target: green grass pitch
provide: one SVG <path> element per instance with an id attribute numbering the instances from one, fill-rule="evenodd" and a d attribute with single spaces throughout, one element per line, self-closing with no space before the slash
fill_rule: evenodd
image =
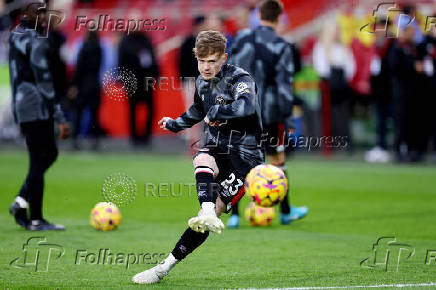
<path id="1" fill-rule="evenodd" d="M 288 226 L 281 226 L 277 218 L 268 228 L 251 228 L 245 220 L 237 230 L 226 230 L 220 235 L 211 234 L 205 243 L 177 267 L 161 283 L 147 287 L 151 289 L 198 289 L 368 285 L 436 282 L 436 254 L 436 168 L 425 166 L 372 165 L 354 161 L 297 157 L 287 163 L 290 175 L 291 199 L 297 205 L 307 205 L 311 209 L 307 217 Z M 176 186 L 173 195 L 161 191 L 161 196 L 145 195 L 145 184 L 166 182 L 175 184 L 195 182 L 190 158 L 182 156 L 163 156 L 139 154 L 77 154 L 61 152 L 59 159 L 47 174 L 44 207 L 45 216 L 51 221 L 66 224 L 66 232 L 27 232 L 16 225 L 7 210 L 24 178 L 28 166 L 26 152 L 3 150 L 0 154 L 0 197 L 2 208 L 0 215 L 0 287 L 14 289 L 42 288 L 61 289 L 75 288 L 104 289 L 145 288 L 131 283 L 133 275 L 152 266 L 143 260 L 126 268 L 125 263 L 107 265 L 86 263 L 75 264 L 77 251 L 82 250 L 88 253 L 98 253 L 99 249 L 109 249 L 111 253 L 133 254 L 146 253 L 168 254 L 187 226 L 187 220 L 198 212 L 199 206 L 194 192 L 183 191 L 180 197 Z M 89 225 L 89 213 L 94 204 L 102 200 L 101 188 L 106 176 L 120 171 L 134 178 L 137 184 L 137 196 L 133 203 L 121 209 L 123 220 L 118 230 L 110 232 L 98 232 Z M 31 265 L 22 268 L 11 266 L 10 261 L 24 256 L 23 245 L 29 237 L 45 237 L 47 243 L 60 245 L 65 251 L 61 258 L 51 258 L 46 272 L 38 271 Z M 373 256 L 372 245 L 382 236 L 397 237 L 397 243 L 406 244 L 415 250 L 413 256 L 407 260 L 408 251 L 400 253 L 400 263 L 393 245 L 386 247 L 392 249 L 387 271 L 381 266 L 366 268 L 360 266 L 360 261 Z M 249 202 L 244 197 L 242 210 Z"/>

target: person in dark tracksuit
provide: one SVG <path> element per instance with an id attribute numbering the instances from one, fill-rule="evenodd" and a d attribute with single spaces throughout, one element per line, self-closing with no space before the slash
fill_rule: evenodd
<path id="1" fill-rule="evenodd" d="M 423 69 L 427 76 L 427 85 L 423 89 L 427 92 L 436 92 L 436 30 L 432 29 L 425 37 L 423 42 L 418 47 L 418 54 L 423 64 Z M 426 124 L 423 129 L 427 131 L 425 140 L 428 145 L 432 144 L 432 147 L 428 149 L 431 154 L 432 162 L 436 163 L 436 123 L 435 118 L 432 112 L 436 106 L 436 98 L 431 94 L 424 94 L 422 102 L 426 102 L 421 105 L 421 113 L 425 119 L 424 123 Z M 436 18 L 436 14 L 432 16 Z"/>
<path id="2" fill-rule="evenodd" d="M 371 98 L 375 109 L 376 117 L 376 134 L 375 147 L 370 150 L 366 153 L 365 158 L 368 162 L 387 162 L 389 158 L 387 137 L 388 135 L 388 126 L 389 122 L 393 117 L 393 106 L 392 93 L 391 76 L 388 64 L 388 58 L 393 46 L 393 38 L 387 38 L 385 32 L 382 31 L 386 24 L 387 19 L 382 19 L 376 23 L 377 27 L 375 38 L 375 53 L 371 61 L 371 76 L 370 80 L 371 88 Z"/>
<path id="3" fill-rule="evenodd" d="M 135 76 L 138 81 L 138 87 L 134 94 L 129 96 L 130 110 L 130 122 L 131 140 L 134 145 L 149 145 L 151 134 L 152 122 L 154 114 L 153 89 L 145 85 L 146 78 L 152 78 L 156 79 L 159 75 L 157 59 L 150 39 L 147 35 L 141 32 L 133 32 L 123 38 L 119 47 L 119 58 L 118 63 L 120 67 L 130 70 Z M 140 102 L 144 102 L 147 106 L 147 113 L 146 128 L 145 132 L 142 136 L 137 133 L 136 124 L 136 110 L 137 106 Z"/>
<path id="4" fill-rule="evenodd" d="M 417 101 L 419 90 L 417 85 L 420 81 L 420 77 L 417 72 L 416 59 L 417 61 L 417 52 L 414 40 L 415 34 L 414 26 L 407 26 L 403 20 L 399 25 L 400 30 L 398 39 L 395 39 L 388 57 L 388 64 L 390 69 L 392 90 L 394 123 L 395 133 L 395 141 L 394 145 L 396 154 L 396 160 L 399 162 L 420 161 L 420 157 L 416 143 L 417 139 L 414 135 L 416 130 L 420 130 L 416 117 L 416 112 L 419 102 Z"/>
<path id="5" fill-rule="evenodd" d="M 101 130 L 98 121 L 98 111 L 100 104 L 100 96 L 101 92 L 100 81 L 100 70 L 102 59 L 102 50 L 100 45 L 98 33 L 95 31 L 88 31 L 87 36 L 79 53 L 75 72 L 72 83 L 73 86 L 70 91 L 70 98 L 72 98 L 75 104 L 76 112 L 73 136 L 73 147 L 76 149 L 80 149 L 77 138 L 80 130 L 80 126 L 82 121 L 83 113 L 86 109 L 89 109 L 91 113 L 91 117 L 90 132 L 93 139 L 93 149 L 98 149 L 98 141 Z"/>
<path id="6" fill-rule="evenodd" d="M 261 108 L 263 128 L 263 135 L 267 139 L 265 150 L 271 164 L 281 168 L 286 174 L 285 161 L 285 129 L 291 129 L 293 125 L 289 123 L 294 100 L 292 90 L 292 86 L 294 70 L 293 54 L 290 44 L 276 34 L 275 30 L 283 10 L 282 2 L 273 0 L 262 1 L 259 7 L 261 25 L 253 30 L 243 30 L 236 37 L 230 53 L 230 63 L 238 66 L 249 72 L 254 78 L 259 90 L 258 94 Z M 281 224 L 288 224 L 294 220 L 300 219 L 307 215 L 308 207 L 290 207 L 287 194 L 285 198 L 281 203 Z M 233 214 L 228 223 L 229 228 L 238 227 L 239 223 L 238 204 L 233 207 Z"/>
<path id="7" fill-rule="evenodd" d="M 27 176 L 15 200 L 10 207 L 10 211 L 19 225 L 29 230 L 64 230 L 65 226 L 52 224 L 43 218 L 42 206 L 44 185 L 44 175 L 46 171 L 56 160 L 58 153 L 55 137 L 55 124 L 59 124 L 60 138 L 65 139 L 69 134 L 69 128 L 66 123 L 55 93 L 49 59 L 49 41 L 42 33 L 45 26 L 45 12 L 42 8 L 45 2 L 29 1 L 30 5 L 23 6 L 23 16 L 19 24 L 11 33 L 9 40 L 9 61 L 12 92 L 13 111 L 15 119 L 19 124 L 25 139 L 29 154 L 30 164 Z M 27 214 L 27 209 L 30 205 L 30 219 Z M 34 28 L 37 21 L 37 29 Z"/>

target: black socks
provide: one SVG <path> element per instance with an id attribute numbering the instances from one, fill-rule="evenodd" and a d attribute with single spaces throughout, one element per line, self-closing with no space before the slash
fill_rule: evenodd
<path id="1" fill-rule="evenodd" d="M 214 178 L 214 173 L 212 169 L 206 166 L 198 166 L 195 170 L 195 174 L 197 186 L 197 190 L 198 198 L 200 205 L 204 202 L 211 202 L 215 204 L 218 194 L 219 187 Z"/>
<path id="2" fill-rule="evenodd" d="M 209 234 L 208 230 L 204 233 L 196 232 L 194 231 L 190 228 L 188 228 L 183 234 L 177 243 L 172 252 L 173 256 L 179 261 L 183 259 L 192 252 L 204 242 L 207 238 Z"/>

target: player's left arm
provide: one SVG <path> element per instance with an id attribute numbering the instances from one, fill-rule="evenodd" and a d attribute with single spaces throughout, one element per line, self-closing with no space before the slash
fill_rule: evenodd
<path id="1" fill-rule="evenodd" d="M 228 104 L 224 105 L 215 105 L 210 108 L 207 114 L 207 118 L 212 122 L 219 120 L 224 120 L 243 117 L 251 115 L 255 113 L 256 107 L 256 91 L 255 84 L 252 78 L 248 76 L 241 76 L 235 81 L 233 83 L 231 92 L 234 98 L 234 101 Z"/>

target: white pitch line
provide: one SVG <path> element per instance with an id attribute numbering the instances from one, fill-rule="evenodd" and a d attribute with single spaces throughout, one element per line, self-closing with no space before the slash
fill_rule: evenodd
<path id="1" fill-rule="evenodd" d="M 303 287 L 281 288 L 262 288 L 258 290 L 314 290 L 335 289 L 342 289 L 363 288 L 386 288 L 390 287 L 393 288 L 414 287 L 419 287 L 436 286 L 436 282 L 431 282 L 429 283 L 405 284 L 391 284 L 369 285 L 360 285 L 340 286 L 312 287 Z M 253 288 L 248 288 L 251 289 L 255 289 Z"/>

